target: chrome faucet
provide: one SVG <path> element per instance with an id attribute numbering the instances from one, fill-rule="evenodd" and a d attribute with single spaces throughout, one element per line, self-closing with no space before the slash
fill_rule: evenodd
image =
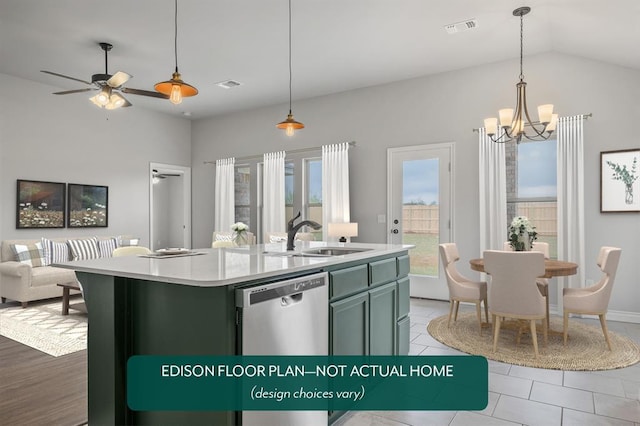
<path id="1" fill-rule="evenodd" d="M 300 222 L 294 226 L 294 221 L 298 219 L 301 215 L 300 211 L 295 217 L 290 220 L 287 225 L 287 251 L 291 251 L 294 250 L 294 242 L 295 236 L 301 227 L 307 225 L 311 227 L 316 230 L 321 229 L 323 226 L 314 221 L 306 220 Z"/>

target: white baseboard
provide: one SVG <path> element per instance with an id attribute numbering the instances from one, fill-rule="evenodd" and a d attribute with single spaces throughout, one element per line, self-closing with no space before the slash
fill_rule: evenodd
<path id="1" fill-rule="evenodd" d="M 608 310 L 606 316 L 607 320 L 624 322 L 640 324 L 640 312 L 619 311 L 613 310 Z M 562 313 L 558 311 L 557 305 L 551 304 L 549 308 L 551 314 L 562 315 Z"/>

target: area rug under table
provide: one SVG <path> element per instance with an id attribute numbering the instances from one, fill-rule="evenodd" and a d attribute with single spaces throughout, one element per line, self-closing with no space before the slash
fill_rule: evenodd
<path id="1" fill-rule="evenodd" d="M 491 327 L 483 327 L 482 338 L 479 334 L 477 318 L 475 313 L 459 313 L 457 321 L 451 321 L 451 327 L 447 327 L 448 315 L 441 316 L 431 321 L 426 328 L 429 334 L 441 343 L 469 354 L 480 355 L 492 360 L 518 365 L 546 369 L 594 371 L 621 368 L 640 362 L 640 347 L 630 339 L 609 331 L 613 351 L 608 350 L 601 328 L 588 325 L 570 319 L 569 328 L 569 339 L 565 348 L 562 335 L 549 335 L 548 346 L 544 347 L 542 333 L 538 334 L 540 357 L 536 359 L 534 353 L 531 337 L 528 332 L 522 333 L 520 343 L 516 344 L 516 329 L 501 329 L 497 351 L 493 353 L 493 336 Z M 551 330 L 562 330 L 562 318 L 551 318 Z"/>
<path id="2" fill-rule="evenodd" d="M 15 307 L 0 309 L 0 335 L 6 337 L 55 357 L 86 349 L 87 331 L 87 314 L 71 311 L 65 316 L 61 315 L 62 301 L 40 304 L 30 304 L 27 308 Z"/>

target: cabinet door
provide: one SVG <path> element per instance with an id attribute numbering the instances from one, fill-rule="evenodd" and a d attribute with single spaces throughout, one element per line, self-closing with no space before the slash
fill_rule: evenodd
<path id="1" fill-rule="evenodd" d="M 410 318 L 407 316 L 397 322 L 397 355 L 408 355 L 410 348 Z"/>
<path id="2" fill-rule="evenodd" d="M 370 355 L 394 355 L 396 351 L 397 296 L 396 282 L 395 281 L 369 291 L 370 299 Z"/>
<path id="3" fill-rule="evenodd" d="M 330 337 L 330 355 L 368 355 L 369 341 L 369 296 L 368 291 L 330 304 L 330 313 L 331 321 L 330 328 L 331 332 Z"/>

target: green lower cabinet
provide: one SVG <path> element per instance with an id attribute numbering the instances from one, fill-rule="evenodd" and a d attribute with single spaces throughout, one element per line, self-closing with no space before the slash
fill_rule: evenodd
<path id="1" fill-rule="evenodd" d="M 330 304 L 330 319 L 331 341 L 330 354 L 335 355 L 369 355 L 369 292 L 364 292 Z"/>
<path id="2" fill-rule="evenodd" d="M 408 355 L 410 348 L 410 317 L 406 316 L 397 322 L 397 350 L 396 355 Z"/>
<path id="3" fill-rule="evenodd" d="M 397 301 L 397 289 L 395 281 L 376 288 L 369 291 L 370 301 L 370 355 L 391 355 L 395 354 L 396 343 Z"/>

